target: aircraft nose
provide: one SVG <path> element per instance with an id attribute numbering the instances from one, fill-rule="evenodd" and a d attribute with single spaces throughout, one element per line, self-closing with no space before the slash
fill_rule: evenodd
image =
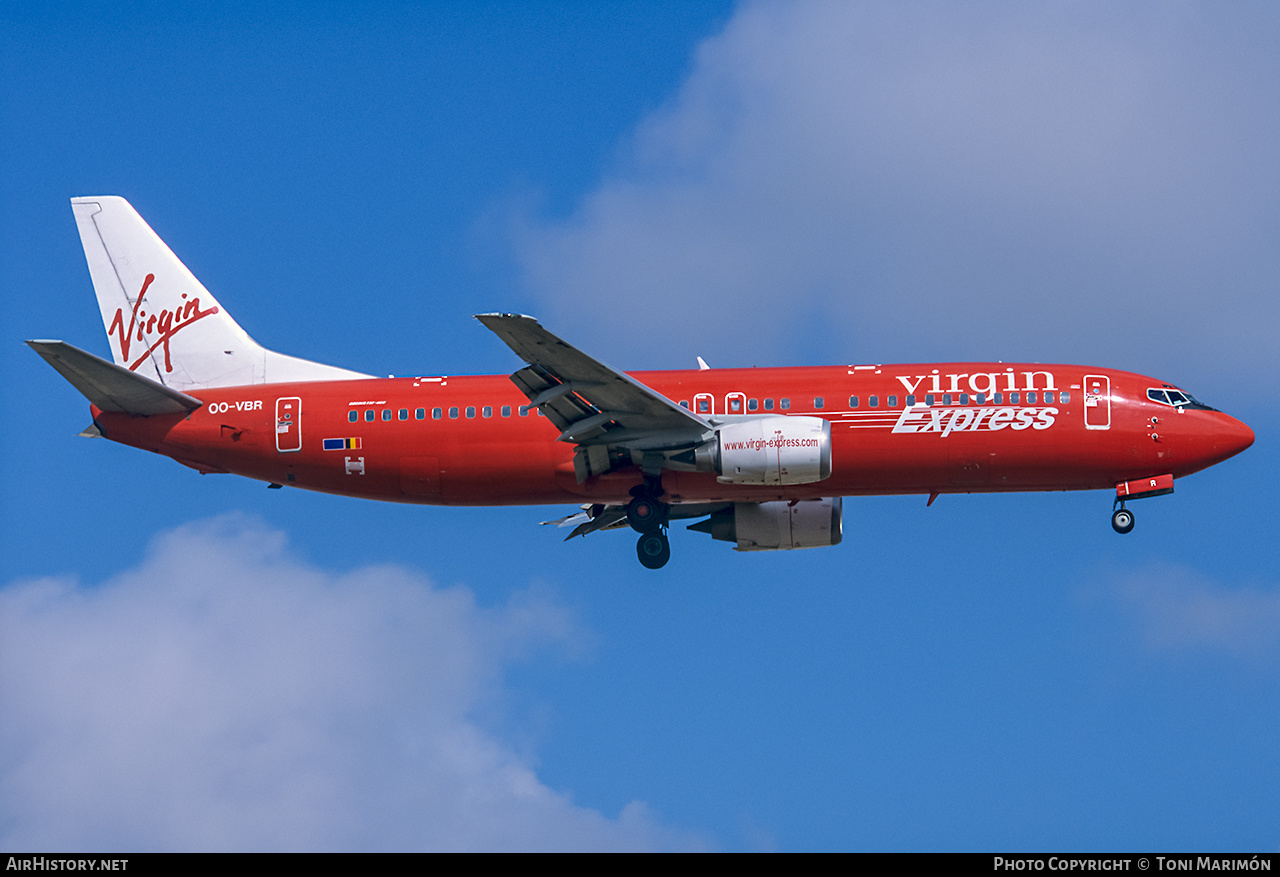
<path id="1" fill-rule="evenodd" d="M 1227 415 L 1223 415 L 1214 432 L 1214 456 L 1220 460 L 1224 460 L 1245 450 L 1254 443 L 1255 436 L 1252 430 L 1244 423 Z"/>

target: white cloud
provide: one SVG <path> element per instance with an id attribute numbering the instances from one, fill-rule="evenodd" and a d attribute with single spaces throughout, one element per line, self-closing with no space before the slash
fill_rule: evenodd
<path id="1" fill-rule="evenodd" d="M 565 610 L 525 594 L 496 609 L 480 608 L 466 588 L 441 589 L 404 568 L 376 567 L 338 574 L 310 567 L 289 553 L 283 535 L 254 520 L 230 517 L 183 527 L 157 537 L 142 565 L 95 586 L 50 579 L 12 584 L 0 593 L 0 847 L 67 850 L 660 849 L 702 846 L 701 838 L 665 827 L 638 801 L 612 820 L 543 785 L 525 759 L 475 716 L 501 707 L 503 665 L 536 644 L 569 647 L 579 638 Z"/>
<path id="2" fill-rule="evenodd" d="M 1280 653 L 1280 591 L 1274 588 L 1230 587 L 1186 567 L 1160 564 L 1116 577 L 1119 597 L 1138 614 L 1148 645 L 1161 649 L 1205 649 L 1253 659 L 1273 658 Z"/>
<path id="3" fill-rule="evenodd" d="M 520 263 L 550 326 L 586 346 L 607 344 L 609 359 L 627 367 L 676 367 L 699 351 L 726 364 L 770 364 L 817 345 L 827 357 L 961 357 L 1054 359 L 1092 357 L 1106 364 L 1178 364 L 1173 378 L 1275 358 L 1269 338 L 1280 317 L 1274 286 L 1279 279 L 1280 177 L 1270 147 L 1280 132 L 1280 66 L 1272 49 L 1280 20 L 1268 6 L 1218 7 L 986 4 L 834 4 L 744 4 L 722 33 L 702 43 L 688 79 L 669 105 L 641 122 L 617 164 L 567 218 L 522 218 L 516 234 Z"/>

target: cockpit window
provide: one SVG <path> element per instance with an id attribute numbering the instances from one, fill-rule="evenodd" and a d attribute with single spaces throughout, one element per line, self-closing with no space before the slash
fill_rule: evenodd
<path id="1" fill-rule="evenodd" d="M 1148 399 L 1159 403 L 1173 406 L 1180 409 L 1187 408 L 1199 410 L 1215 410 L 1197 400 L 1187 392 L 1171 388 L 1166 389 L 1150 388 L 1146 391 Z"/>

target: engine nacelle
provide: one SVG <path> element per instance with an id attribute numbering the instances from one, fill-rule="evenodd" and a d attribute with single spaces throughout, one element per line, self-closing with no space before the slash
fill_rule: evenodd
<path id="1" fill-rule="evenodd" d="M 836 545 L 842 541 L 842 498 L 836 497 L 793 502 L 781 501 L 762 503 L 736 503 L 730 508 L 715 513 L 708 520 L 692 525 L 689 529 L 710 533 L 715 540 L 735 542 L 737 551 L 785 550 Z"/>
<path id="2" fill-rule="evenodd" d="M 831 475 L 831 450 L 830 423 L 823 418 L 806 416 L 778 416 L 774 415 L 725 424 L 719 428 L 714 445 L 714 468 L 719 482 L 731 484 L 772 485 L 805 484 L 824 480 Z"/>

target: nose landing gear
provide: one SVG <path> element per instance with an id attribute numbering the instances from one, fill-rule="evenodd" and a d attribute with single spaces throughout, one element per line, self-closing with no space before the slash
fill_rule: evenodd
<path id="1" fill-rule="evenodd" d="M 1126 534 L 1132 531 L 1135 525 L 1134 515 L 1121 504 L 1120 508 L 1114 510 L 1111 522 L 1113 529 L 1120 534 Z"/>
<path id="2" fill-rule="evenodd" d="M 1112 527 L 1117 533 L 1126 534 L 1134 529 L 1134 514 L 1125 508 L 1125 501 L 1172 494 L 1174 490 L 1174 476 L 1170 473 L 1160 474 L 1118 483 L 1116 487 L 1116 498 L 1113 504 Z"/>

